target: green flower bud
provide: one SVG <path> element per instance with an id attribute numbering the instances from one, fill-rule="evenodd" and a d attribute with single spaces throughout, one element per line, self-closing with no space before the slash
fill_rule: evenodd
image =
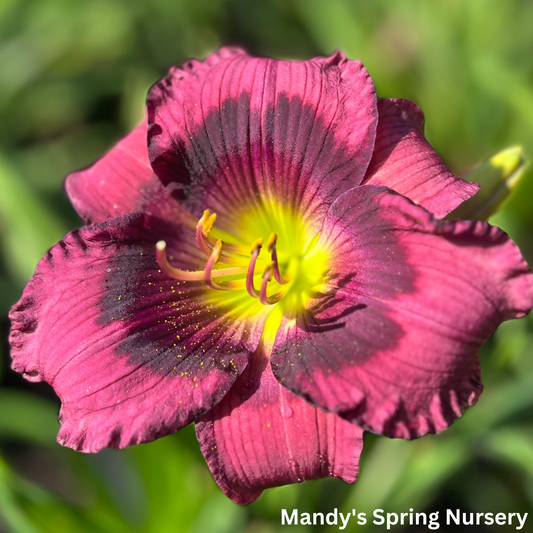
<path id="1" fill-rule="evenodd" d="M 445 218 L 449 219 L 478 220 L 486 220 L 499 209 L 504 200 L 508 197 L 519 181 L 529 164 L 525 158 L 521 147 L 512 147 L 498 153 L 462 178 L 481 184 L 481 188 L 473 197 L 463 203 Z"/>

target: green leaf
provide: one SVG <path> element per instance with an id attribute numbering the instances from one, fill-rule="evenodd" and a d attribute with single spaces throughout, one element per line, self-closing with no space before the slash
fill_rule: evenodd
<path id="1" fill-rule="evenodd" d="M 1 249 L 5 258 L 6 265 L 12 276 L 20 285 L 24 284 L 32 275 L 39 260 L 49 248 L 65 234 L 67 229 L 49 208 L 37 197 L 31 191 L 1 153 L 0 154 L 0 209 L 0 225 Z"/>
<path id="2" fill-rule="evenodd" d="M 482 446 L 484 448 L 506 463 L 522 470 L 533 478 L 533 428 L 529 427 L 506 427 L 490 433 L 483 439 Z"/>
<path id="3" fill-rule="evenodd" d="M 57 418 L 57 408 L 53 403 L 38 396 L 22 391 L 14 389 L 1 389 L 0 394 L 0 440 L 5 439 L 24 441 L 44 446 L 55 446 L 57 433 L 59 429 Z"/>
<path id="4" fill-rule="evenodd" d="M 24 512 L 17 502 L 10 485 L 11 472 L 6 464 L 0 459 L 0 516 L 5 522 L 12 532 L 17 533 L 40 533 L 26 516 Z"/>

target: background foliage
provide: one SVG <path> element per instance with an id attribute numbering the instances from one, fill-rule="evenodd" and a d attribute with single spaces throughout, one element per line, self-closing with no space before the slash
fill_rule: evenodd
<path id="1" fill-rule="evenodd" d="M 61 187 L 66 173 L 90 164 L 142 118 L 145 92 L 173 64 L 208 54 L 221 44 L 239 44 L 256 54 L 292 59 L 330 53 L 339 48 L 352 58 L 361 58 L 373 77 L 380 96 L 411 98 L 425 110 L 427 136 L 453 169 L 461 174 L 502 148 L 520 143 L 530 158 L 533 153 L 533 5 L 530 0 L 371 0 L 194 0 L 1 0 L 0 5 L 0 295 L 2 372 L 0 376 L 0 532 L 144 532 L 273 533 L 280 529 L 280 509 L 297 507 L 304 512 L 358 509 L 369 514 L 377 507 L 389 511 L 460 509 L 477 512 L 530 512 L 533 501 L 533 324 L 531 317 L 503 325 L 481 351 L 485 391 L 478 404 L 444 433 L 408 443 L 367 435 L 359 480 L 352 487 L 331 479 L 267 491 L 256 503 L 244 508 L 230 503 L 215 486 L 198 449 L 192 427 L 153 443 L 118 452 L 109 450 L 88 457 L 56 445 L 58 399 L 47 385 L 28 384 L 9 369 L 7 310 L 19 297 L 39 258 L 64 233 L 80 224 Z M 507 230 L 533 265 L 533 176 L 527 174 L 494 221 Z M 533 516 L 524 530 L 533 531 Z"/>

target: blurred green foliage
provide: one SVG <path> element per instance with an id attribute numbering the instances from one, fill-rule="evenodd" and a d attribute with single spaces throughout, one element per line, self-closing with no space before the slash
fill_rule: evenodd
<path id="1" fill-rule="evenodd" d="M 528 318 L 503 325 L 481 351 L 485 391 L 478 404 L 443 434 L 407 443 L 366 435 L 360 478 L 352 487 L 331 479 L 270 490 L 248 508 L 237 507 L 223 496 L 210 477 L 191 428 L 148 445 L 84 456 L 55 445 L 58 401 L 47 386 L 27 385 L 9 369 L 7 309 L 18 299 L 39 258 L 64 233 L 80 224 L 61 189 L 65 174 L 92 162 L 141 119 L 146 91 L 173 64 L 208 54 L 221 44 L 239 44 L 256 54 L 292 59 L 330 53 L 340 48 L 350 57 L 361 59 L 372 75 L 380 96 L 410 98 L 425 111 L 428 137 L 456 173 L 465 173 L 507 146 L 522 145 L 526 158 L 533 156 L 533 3 L 529 0 L 372 0 L 194 0 L 1 0 L 0 9 L 0 304 L 2 331 L 0 389 L 0 531 L 23 533 L 70 531 L 80 532 L 271 533 L 280 530 L 280 509 L 297 507 L 303 512 L 357 509 L 370 515 L 375 508 L 396 511 L 455 508 L 477 512 L 528 512 L 533 504 L 533 319 Z M 533 182 L 530 169 L 493 221 L 504 228 L 520 246 L 533 265 Z M 354 528 L 358 531 L 381 529 L 369 525 Z M 312 529 L 303 525 L 290 530 L 303 532 Z"/>

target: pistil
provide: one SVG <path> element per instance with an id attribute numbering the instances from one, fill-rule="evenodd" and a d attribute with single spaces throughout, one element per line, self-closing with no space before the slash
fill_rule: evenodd
<path id="1" fill-rule="evenodd" d="M 168 276 L 173 279 L 187 281 L 197 281 L 204 280 L 205 275 L 205 271 L 188 271 L 175 268 L 169 264 L 166 253 L 166 241 L 159 241 L 156 245 L 156 255 L 157 261 L 162 271 Z M 211 272 L 211 277 L 225 277 L 247 273 L 247 267 L 229 267 L 231 268 L 218 269 Z"/>

